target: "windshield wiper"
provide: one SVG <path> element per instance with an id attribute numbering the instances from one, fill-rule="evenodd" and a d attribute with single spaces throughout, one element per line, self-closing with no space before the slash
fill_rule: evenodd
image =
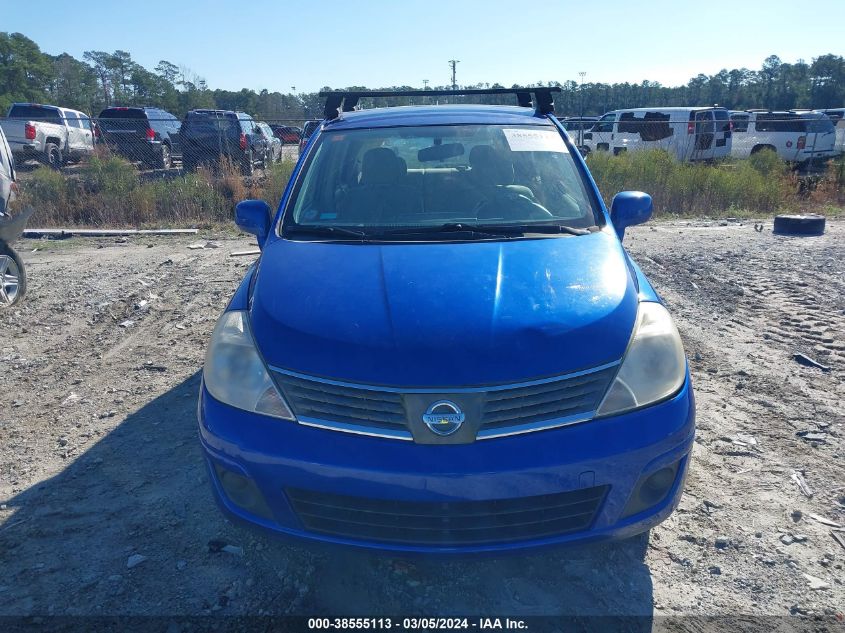
<path id="1" fill-rule="evenodd" d="M 591 233 L 590 228 L 582 228 L 572 227 L 556 223 L 524 223 L 520 224 L 494 224 L 466 225 L 469 227 L 483 231 L 499 231 L 503 233 L 514 234 L 529 234 L 533 233 L 544 234 L 555 234 L 586 235 Z"/>
<path id="2" fill-rule="evenodd" d="M 369 232 L 338 226 L 310 225 L 290 225 L 285 230 L 285 235 L 307 235 L 328 236 L 340 238 L 349 237 L 362 241 L 417 236 L 441 236 L 445 239 L 466 239 L 511 238 L 527 234 L 556 234 L 585 235 L 591 233 L 590 229 L 571 227 L 555 223 L 491 224 L 483 224 L 454 222 L 430 226 L 407 227 Z"/>
<path id="3" fill-rule="evenodd" d="M 420 235 L 440 235 L 450 238 L 462 237 L 466 236 L 472 239 L 497 238 L 505 237 L 509 238 L 515 234 L 510 231 L 499 231 L 497 226 L 491 225 L 483 227 L 472 223 L 443 223 L 445 224 L 431 226 L 405 227 L 397 229 L 390 229 L 369 235 L 375 238 L 383 238 Z"/>
<path id="4" fill-rule="evenodd" d="M 353 237 L 361 241 L 368 236 L 365 232 L 344 227 L 315 225 L 290 225 L 284 229 L 284 235 L 310 235 L 340 237 Z"/>

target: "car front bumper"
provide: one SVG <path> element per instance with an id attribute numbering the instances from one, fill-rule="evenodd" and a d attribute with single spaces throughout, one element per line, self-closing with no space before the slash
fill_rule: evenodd
<path id="1" fill-rule="evenodd" d="M 689 376 L 680 392 L 669 400 L 638 411 L 561 428 L 450 446 L 424 445 L 313 428 L 242 411 L 216 401 L 202 386 L 198 411 L 200 435 L 216 500 L 227 515 L 283 536 L 390 551 L 445 553 L 499 552 L 574 542 L 626 538 L 645 531 L 667 518 L 679 503 L 694 437 L 695 406 Z M 427 509 L 471 502 L 499 504 L 552 495 L 599 489 L 605 490 L 587 525 L 577 530 L 534 537 L 472 543 L 436 542 L 415 543 L 413 538 L 361 538 L 309 529 L 292 504 L 292 491 L 310 491 L 319 496 L 360 499 L 364 503 L 420 504 Z M 674 471 L 658 501 L 646 506 L 638 496 L 646 479 L 668 467 Z M 231 473 L 258 492 L 259 503 L 245 507 L 234 502 L 223 486 L 221 475 L 231 482 Z"/>

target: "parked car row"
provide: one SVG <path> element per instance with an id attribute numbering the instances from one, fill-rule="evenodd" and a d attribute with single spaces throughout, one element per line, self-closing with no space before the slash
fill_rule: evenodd
<path id="1" fill-rule="evenodd" d="M 586 117 L 565 119 L 564 124 L 574 141 L 584 152 L 611 151 L 615 154 L 646 149 L 666 149 L 680 161 L 709 161 L 729 156 L 744 158 L 766 149 L 774 151 L 785 161 L 802 165 L 821 162 L 845 151 L 845 109 L 821 111 L 804 110 L 776 111 L 763 110 L 729 111 L 724 107 L 707 107 L 634 108 L 606 113 L 584 131 L 588 122 Z"/>
<path id="2" fill-rule="evenodd" d="M 82 112 L 57 106 L 27 103 L 15 103 L 10 107 L 6 119 L 0 119 L 0 127 L 4 132 L 18 163 L 33 159 L 56 169 L 92 154 L 96 145 L 102 143 L 116 153 L 151 169 L 169 169 L 179 160 L 187 171 L 205 163 L 216 163 L 221 157 L 232 160 L 245 174 L 252 174 L 256 166 L 266 166 L 281 159 L 283 143 L 298 144 L 303 136 L 299 127 L 272 125 L 254 119 L 246 113 L 226 110 L 199 109 L 188 112 L 183 120 L 164 110 L 155 107 L 117 106 L 105 108 L 95 120 Z"/>

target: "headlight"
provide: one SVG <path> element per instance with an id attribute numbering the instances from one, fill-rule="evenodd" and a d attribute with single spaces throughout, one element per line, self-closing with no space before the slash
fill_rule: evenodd
<path id="1" fill-rule="evenodd" d="M 204 365 L 203 378 L 205 386 L 214 398 L 226 404 L 245 410 L 288 420 L 295 421 L 295 417 L 274 384 L 255 346 L 249 327 L 246 313 L 241 311 L 231 311 L 223 314 L 214 329 Z"/>
<path id="2" fill-rule="evenodd" d="M 680 337 L 668 311 L 659 303 L 643 302 L 639 307 L 636 328 L 621 366 L 597 412 L 597 417 L 616 414 L 647 406 L 671 396 L 678 391 L 684 382 L 686 371 L 686 361 Z"/>

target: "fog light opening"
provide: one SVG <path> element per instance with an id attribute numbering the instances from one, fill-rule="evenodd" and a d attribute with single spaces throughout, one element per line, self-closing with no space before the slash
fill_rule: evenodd
<path id="1" fill-rule="evenodd" d="M 240 474 L 215 464 L 215 470 L 226 497 L 235 505 L 251 513 L 264 518 L 272 519 L 272 514 L 257 486 L 252 479 Z"/>
<path id="2" fill-rule="evenodd" d="M 647 478 L 640 489 L 640 497 L 643 502 L 649 505 L 654 505 L 663 499 L 674 481 L 676 469 L 675 467 L 666 467 L 659 470 Z"/>
<path id="3" fill-rule="evenodd" d="M 670 492 L 675 482 L 681 460 L 665 467 L 639 479 L 621 517 L 628 517 L 648 509 L 662 502 Z"/>

